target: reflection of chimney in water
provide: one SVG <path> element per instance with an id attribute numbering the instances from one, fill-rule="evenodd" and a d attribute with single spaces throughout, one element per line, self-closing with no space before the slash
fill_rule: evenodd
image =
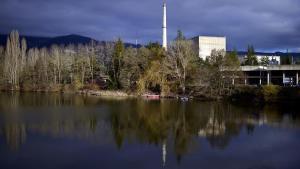
<path id="1" fill-rule="evenodd" d="M 165 167 L 166 161 L 167 150 L 166 149 L 166 144 L 164 140 L 162 147 L 162 157 L 163 167 Z"/>

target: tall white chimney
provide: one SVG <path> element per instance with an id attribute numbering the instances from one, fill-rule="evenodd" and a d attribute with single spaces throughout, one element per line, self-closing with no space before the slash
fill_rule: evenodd
<path id="1" fill-rule="evenodd" d="M 166 1 L 164 0 L 163 5 L 163 27 L 162 25 L 163 33 L 163 38 L 162 36 L 163 40 L 162 45 L 165 50 L 167 51 L 167 16 L 166 5 Z"/>

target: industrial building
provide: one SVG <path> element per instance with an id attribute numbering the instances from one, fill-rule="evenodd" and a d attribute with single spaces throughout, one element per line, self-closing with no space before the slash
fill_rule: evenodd
<path id="1" fill-rule="evenodd" d="M 239 75 L 234 77 L 233 81 L 233 85 L 237 84 L 252 85 L 268 85 L 272 84 L 286 86 L 297 86 L 299 85 L 299 81 L 300 65 L 270 65 L 266 66 L 240 66 L 239 70 L 237 70 L 243 73 Z"/>
<path id="2" fill-rule="evenodd" d="M 275 53 L 268 53 L 256 52 L 255 55 L 259 63 L 258 66 L 242 66 L 236 71 L 242 72 L 233 77 L 232 81 L 233 85 L 237 84 L 250 85 L 267 85 L 271 84 L 282 85 L 299 85 L 299 79 L 300 65 L 296 65 L 297 61 L 297 57 L 292 57 L 296 54 L 285 54 L 277 52 Z M 197 52 L 200 58 L 204 60 L 209 56 L 211 56 L 212 50 L 224 50 L 226 53 L 226 37 L 208 36 L 197 36 L 192 39 L 196 47 Z M 168 46 L 167 41 L 167 10 L 166 1 L 163 1 L 163 11 L 162 34 L 162 47 L 167 51 Z M 247 52 L 238 52 L 238 56 L 242 64 L 247 56 Z M 291 55 L 291 65 L 284 65 L 282 57 L 288 57 Z M 268 58 L 268 63 L 264 66 L 259 66 L 262 61 L 264 58 Z M 231 70 L 223 70 L 226 71 L 233 71 Z"/>
<path id="3" fill-rule="evenodd" d="M 212 50 L 224 50 L 226 53 L 226 37 L 222 37 L 208 36 L 199 36 L 192 38 L 196 45 L 197 51 L 199 51 L 199 57 L 203 59 L 204 60 L 209 56 L 211 55 Z"/>

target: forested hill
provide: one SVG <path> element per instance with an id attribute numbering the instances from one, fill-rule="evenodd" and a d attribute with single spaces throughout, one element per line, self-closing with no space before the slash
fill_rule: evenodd
<path id="1" fill-rule="evenodd" d="M 53 37 L 49 37 L 29 36 L 25 36 L 21 35 L 20 38 L 20 39 L 25 38 L 27 43 L 28 48 L 32 48 L 36 47 L 39 48 L 46 47 L 50 47 L 55 44 L 59 46 L 62 45 L 67 45 L 72 44 L 76 45 L 83 44 L 87 44 L 91 42 L 91 41 L 95 41 L 97 43 L 104 43 L 104 41 L 98 41 L 91 38 L 79 35 L 72 34 L 72 35 L 61 36 Z M 8 35 L 6 34 L 0 34 L 0 46 L 5 46 L 6 44 L 7 39 Z M 136 47 L 136 46 L 136 45 L 129 43 L 125 43 L 125 46 L 128 47 Z M 137 47 L 139 47 L 142 45 L 138 45 Z"/>
<path id="2" fill-rule="evenodd" d="M 276 56 L 287 56 L 300 57 L 300 53 L 292 52 L 287 53 L 281 52 L 267 53 L 269 52 L 255 52 L 256 55 L 267 56 L 273 56 L 271 55 Z M 236 53 L 240 56 L 244 56 L 247 55 L 247 52 L 245 51 L 239 51 Z M 228 52 L 230 52 L 229 50 Z"/>

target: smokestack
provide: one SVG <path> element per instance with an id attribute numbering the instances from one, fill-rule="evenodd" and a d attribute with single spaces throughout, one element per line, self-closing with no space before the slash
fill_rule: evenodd
<path id="1" fill-rule="evenodd" d="M 162 25 L 163 33 L 162 37 L 163 41 L 162 44 L 163 48 L 167 51 L 167 18 L 166 14 L 167 16 L 166 7 L 166 1 L 164 0 L 163 3 L 163 27 Z"/>

